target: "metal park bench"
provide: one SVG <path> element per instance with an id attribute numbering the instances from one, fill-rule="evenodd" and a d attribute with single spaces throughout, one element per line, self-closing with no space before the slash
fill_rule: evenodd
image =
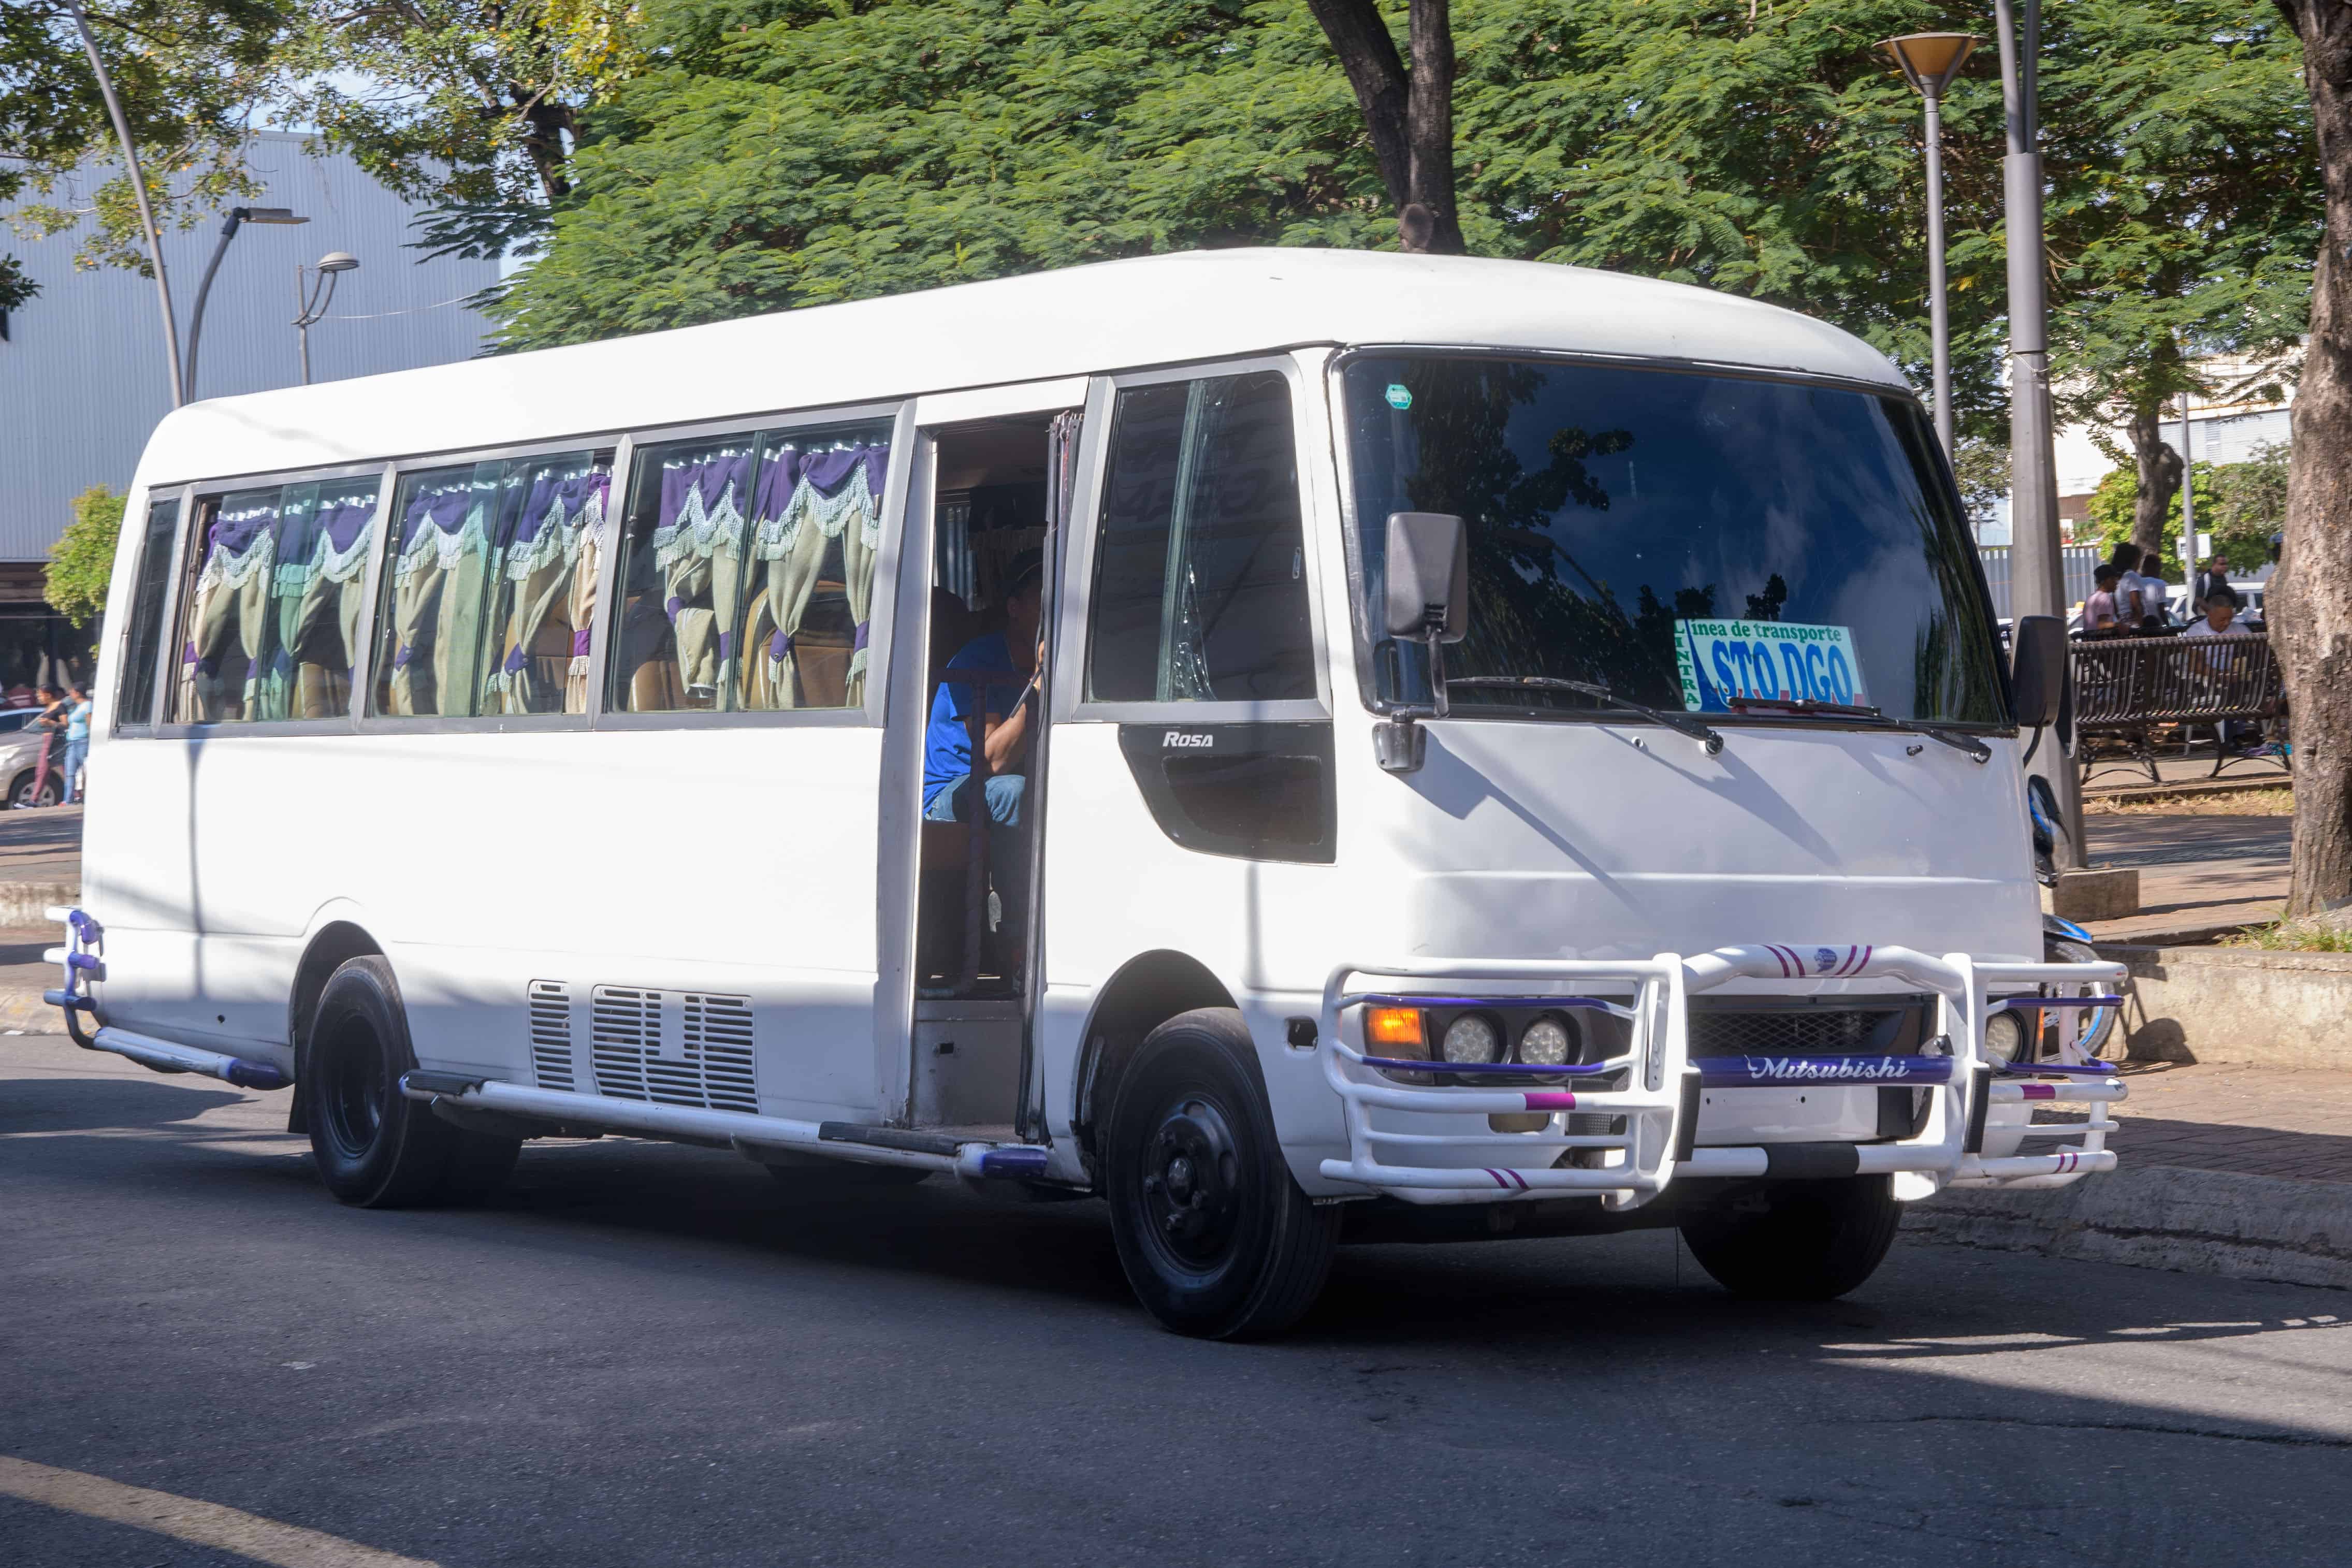
<path id="1" fill-rule="evenodd" d="M 2145 770 L 2150 782 L 2161 782 L 2157 766 L 2157 729 L 2179 725 L 2185 756 L 2195 728 L 2210 726 L 2215 735 L 2214 777 L 2233 762 L 2255 760 L 2232 752 L 2225 742 L 2229 723 L 2259 723 L 2263 733 L 2262 752 L 2286 771 L 2282 679 L 2272 647 L 2263 636 L 2227 637 L 2181 637 L 2088 639 L 2070 644 L 2075 728 L 2084 738 L 2077 747 L 2085 783 L 2099 765 L 2118 766 L 2113 757 L 2100 757 L 2094 742 L 2104 737 L 2122 742 L 2127 760 L 2123 765 Z"/>

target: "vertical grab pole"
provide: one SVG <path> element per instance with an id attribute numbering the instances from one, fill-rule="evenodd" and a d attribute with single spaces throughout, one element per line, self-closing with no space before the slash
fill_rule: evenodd
<path id="1" fill-rule="evenodd" d="M 966 798 L 966 872 L 963 949 L 956 994 L 968 996 L 977 987 L 988 886 L 991 817 L 985 788 L 992 773 L 985 748 L 985 703 L 991 674 L 983 674 L 964 683 L 970 697 L 965 717 L 971 756 L 970 783 Z"/>

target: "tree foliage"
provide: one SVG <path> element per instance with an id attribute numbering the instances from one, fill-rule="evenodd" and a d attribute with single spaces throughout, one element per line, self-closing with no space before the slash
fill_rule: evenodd
<path id="1" fill-rule="evenodd" d="M 2271 443 L 2246 461 L 2221 466 L 2200 460 L 2189 477 L 2199 531 L 2241 572 L 2252 570 L 2268 558 L 2269 540 L 2284 523 L 2287 448 L 2285 443 Z M 2090 530 L 2079 542 L 2097 543 L 2105 559 L 2123 540 L 2135 538 L 2137 517 L 2137 478 L 2135 469 L 2118 467 L 2104 476 L 2088 504 Z M 2179 561 L 2184 507 L 2177 486 L 2170 496 L 2157 549 L 2169 565 Z"/>
<path id="2" fill-rule="evenodd" d="M 45 599 L 78 629 L 103 614 L 123 514 L 124 496 L 100 484 L 78 494 L 71 502 L 72 515 L 58 541 L 51 546 L 45 573 Z"/>
<path id="3" fill-rule="evenodd" d="M 293 18 L 278 0 L 88 0 L 91 32 L 113 81 L 138 148 L 159 224 L 192 226 L 220 203 L 257 190 L 244 164 L 247 138 L 275 89 Z M 24 199 L 10 216 L 14 227 L 28 237 L 44 237 L 87 223 L 76 264 L 150 269 L 131 190 L 104 101 L 63 0 L 9 0 L 0 6 L 0 203 Z M 0 310 L 27 298 L 19 265 L 0 255 Z"/>
<path id="4" fill-rule="evenodd" d="M 1305 0 L 644 0 L 647 68 L 582 116 L 573 194 L 557 212 L 551 252 L 521 279 L 502 320 L 508 346 L 537 346 L 1175 247 L 1236 244 L 1393 246 L 1393 201 L 1349 83 Z M 1829 0 L 1762 7 L 1706 0 L 1454 0 L 1455 147 L 1461 228 L 1471 252 L 1604 267 L 1722 289 L 1823 316 L 1864 335 L 1924 381 L 1927 350 L 1919 102 L 1870 44 L 1948 20 L 1916 0 Z M 2069 413 L 2102 419 L 2190 378 L 2182 352 L 2275 352 L 2307 280 L 2317 208 L 2292 36 L 2236 0 L 2079 0 L 2050 13 L 2044 90 L 2051 149 L 2053 323 Z M 2005 405 L 2000 96 L 1989 47 L 1948 95 L 1945 110 L 1957 404 L 1965 429 L 1997 438 Z M 1384 8 L 1402 37 L 1404 6 Z"/>
<path id="5" fill-rule="evenodd" d="M 646 66 L 636 0 L 310 0 L 304 27 L 290 52 L 301 76 L 288 96 L 285 113 L 318 131 L 392 189 L 428 206 L 424 242 L 429 250 L 479 256 L 531 253 L 552 207 L 571 194 L 570 156 L 588 104 Z"/>

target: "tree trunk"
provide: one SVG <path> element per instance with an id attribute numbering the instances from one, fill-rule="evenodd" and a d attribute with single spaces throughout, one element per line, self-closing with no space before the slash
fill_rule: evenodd
<path id="1" fill-rule="evenodd" d="M 2162 531 L 2183 472 L 2182 458 L 2163 439 L 2161 405 L 2133 409 L 2129 426 L 2137 472 L 2131 542 L 2144 553 L 2163 553 Z"/>
<path id="2" fill-rule="evenodd" d="M 2352 513 L 2352 278 L 2345 260 L 2352 240 L 2352 6 L 2340 0 L 2279 0 L 2280 7 L 2302 38 L 2326 201 L 2325 232 L 2315 269 L 2308 342 L 2293 411 L 2291 458 L 2282 566 L 2270 595 L 2272 635 L 2283 658 L 2294 748 L 2294 818 L 2290 916 L 2306 915 L 2352 899 L 2352 531 L 2341 521 Z"/>
<path id="3" fill-rule="evenodd" d="M 1460 229 L 1453 158 L 1452 99 L 1455 66 L 1450 26 L 1450 0 L 1411 0 L 1409 26 L 1412 69 L 1408 73 L 1375 0 L 1307 0 L 1355 92 L 1386 194 L 1397 213 L 1402 247 L 1410 252 L 1465 255 L 1466 247 Z"/>

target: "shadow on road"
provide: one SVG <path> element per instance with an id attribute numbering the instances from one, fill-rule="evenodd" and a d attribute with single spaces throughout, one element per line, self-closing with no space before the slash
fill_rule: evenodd
<path id="1" fill-rule="evenodd" d="M 161 1079 L 144 1081 L 135 1079 L 107 1078 L 93 1079 L 16 1079 L 0 1086 L 0 1138 L 14 1134 L 158 1127 L 191 1121 L 207 1111 L 243 1100 L 247 1097 L 234 1090 L 182 1087 Z"/>

